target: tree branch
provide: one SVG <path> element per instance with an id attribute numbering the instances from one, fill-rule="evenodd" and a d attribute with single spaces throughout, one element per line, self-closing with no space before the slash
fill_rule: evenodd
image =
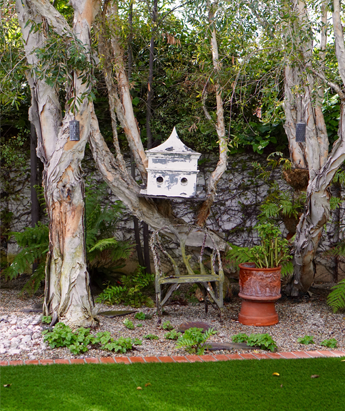
<path id="1" fill-rule="evenodd" d="M 341 9 L 340 0 L 334 0 L 333 23 L 334 28 L 335 48 L 338 65 L 339 72 L 344 85 L 345 83 L 345 50 L 344 39 L 343 28 L 341 22 Z"/>

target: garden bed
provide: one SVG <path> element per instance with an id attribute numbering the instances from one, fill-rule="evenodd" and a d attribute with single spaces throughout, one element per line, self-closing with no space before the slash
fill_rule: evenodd
<path id="1" fill-rule="evenodd" d="M 234 297 L 231 302 L 225 304 L 223 318 L 223 324 L 219 322 L 218 311 L 211 307 L 206 316 L 203 303 L 189 304 L 187 306 L 169 305 L 165 307 L 166 314 L 163 318 L 163 322 L 168 321 L 177 329 L 180 324 L 189 321 L 197 321 L 208 322 L 218 333 L 211 337 L 210 341 L 221 343 L 230 342 L 233 335 L 240 333 L 268 333 L 276 343 L 279 351 L 286 351 L 328 349 L 320 345 L 322 340 L 334 338 L 338 341 L 337 349 L 345 349 L 345 313 L 334 314 L 326 303 L 327 290 L 313 287 L 310 298 L 297 300 L 284 298 L 278 301 L 276 306 L 280 321 L 277 325 L 266 327 L 253 327 L 240 324 L 237 320 L 241 301 L 238 297 Z M 41 333 L 44 327 L 40 321 L 41 315 L 37 312 L 29 312 L 25 311 L 40 304 L 43 296 L 39 296 L 23 299 L 20 295 L 20 291 L 1 289 L 0 294 L 1 305 L 0 310 L 0 360 L 13 360 L 101 357 L 123 355 L 107 351 L 92 349 L 85 353 L 78 356 L 73 355 L 67 348 L 52 349 L 44 343 Z M 148 320 L 136 320 L 133 313 L 125 317 L 106 318 L 100 315 L 100 326 L 93 332 L 104 331 L 109 331 L 114 339 L 121 337 L 139 338 L 143 343 L 125 354 L 129 356 L 157 356 L 186 354 L 184 349 L 176 350 L 176 341 L 167 340 L 164 335 L 168 332 L 157 326 L 157 319 L 154 308 L 142 307 L 136 311 L 154 315 Z M 112 306 L 97 304 L 99 311 L 132 309 L 121 305 Z M 297 342 L 297 339 L 306 335 L 313 336 L 315 344 L 303 345 Z M 122 324 L 125 318 L 131 320 L 135 326 L 133 331 L 128 329 Z M 238 349 L 216 351 L 216 353 L 228 353 L 245 352 Z M 142 338 L 148 334 L 158 335 L 159 340 L 149 340 Z"/>

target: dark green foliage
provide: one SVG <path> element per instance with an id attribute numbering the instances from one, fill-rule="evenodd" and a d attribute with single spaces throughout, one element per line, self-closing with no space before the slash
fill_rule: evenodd
<path id="1" fill-rule="evenodd" d="M 77 329 L 74 333 L 68 326 L 63 323 L 59 323 L 54 327 L 53 331 L 46 330 L 41 333 L 44 335 L 44 341 L 48 343 L 51 348 L 68 347 L 73 354 L 78 354 L 83 353 L 88 351 L 88 345 L 93 344 L 95 340 L 94 336 L 91 335 L 89 329 L 81 328 Z"/>
<path id="2" fill-rule="evenodd" d="M 289 262 L 292 258 L 288 245 L 288 241 L 282 238 L 280 229 L 271 223 L 264 223 L 256 226 L 261 241 L 261 245 L 255 246 L 251 248 L 245 247 L 240 247 L 230 244 L 231 250 L 228 251 L 227 258 L 237 263 L 238 264 L 247 262 L 251 262 L 255 263 L 257 268 L 272 268 L 281 265 L 283 266 L 282 275 L 289 273 L 293 267 Z"/>
<path id="3" fill-rule="evenodd" d="M 165 330 L 172 330 L 175 328 L 171 325 L 170 321 L 165 321 L 162 326 L 162 329 Z"/>
<path id="4" fill-rule="evenodd" d="M 152 334 L 148 334 L 143 336 L 144 339 L 155 340 L 159 340 L 159 337 L 156 335 Z"/>
<path id="5" fill-rule="evenodd" d="M 211 336 L 216 334 L 217 332 L 212 328 L 203 332 L 203 329 L 201 328 L 192 327 L 185 331 L 183 335 L 178 338 L 176 348 L 185 348 L 187 352 L 192 354 L 203 355 L 205 351 L 209 346 L 205 343 Z"/>
<path id="6" fill-rule="evenodd" d="M 298 196 L 292 196 L 292 193 L 288 192 L 281 192 L 278 186 L 276 190 L 272 190 L 270 194 L 266 197 L 265 201 L 260 207 L 261 213 L 258 218 L 262 221 L 266 221 L 270 218 L 278 218 L 280 215 L 290 217 L 298 218 L 299 214 L 303 212 L 306 200 L 306 194 L 303 192 L 299 193 Z"/>
<path id="7" fill-rule="evenodd" d="M 247 344 L 249 346 L 254 346 L 258 347 L 262 349 L 269 350 L 273 352 L 276 350 L 277 346 L 275 342 L 269 334 L 263 334 L 257 333 L 259 334 L 252 334 L 248 337 Z"/>
<path id="8" fill-rule="evenodd" d="M 67 96 L 68 100 L 67 103 L 70 108 L 71 112 L 75 114 L 79 111 L 79 107 L 85 98 L 88 98 L 91 102 L 95 97 L 92 90 L 92 86 L 95 81 L 94 72 L 95 61 L 92 53 L 89 50 L 77 37 L 69 35 L 60 36 L 54 32 L 50 32 L 44 44 L 44 48 L 38 48 L 34 51 L 41 64 L 32 67 L 36 77 L 44 81 L 51 87 L 59 87 L 73 90 L 74 80 L 74 72 L 79 72 L 79 77 L 86 86 L 87 91 L 77 98 L 74 92 Z M 33 31 L 42 31 L 41 24 L 37 24 L 33 23 Z"/>
<path id="9" fill-rule="evenodd" d="M 97 297 L 96 301 L 111 305 L 116 304 L 121 304 L 130 305 L 134 307 L 139 307 L 144 304 L 152 306 L 152 300 L 143 293 L 144 290 L 153 284 L 154 278 L 153 274 L 144 273 L 144 268 L 140 267 L 133 275 L 124 275 L 120 278 L 122 285 L 118 286 L 109 286 Z"/>
<path id="10" fill-rule="evenodd" d="M 101 349 L 107 350 L 110 351 L 119 352 L 123 354 L 130 350 L 132 350 L 133 346 L 133 344 L 131 338 L 127 338 L 121 337 L 117 340 L 115 340 L 111 338 L 103 345 L 102 344 Z"/>
<path id="11" fill-rule="evenodd" d="M 125 353 L 133 348 L 133 345 L 141 345 L 141 340 L 121 337 L 117 340 L 114 340 L 111 336 L 110 332 L 99 332 L 95 336 L 90 333 L 90 329 L 80 328 L 73 332 L 69 327 L 63 323 L 59 323 L 54 327 L 53 331 L 46 330 L 41 333 L 44 335 L 44 341 L 48 343 L 51 348 L 68 347 L 72 353 L 76 355 L 78 354 L 88 352 L 89 346 L 98 347 L 103 350 Z"/>
<path id="12" fill-rule="evenodd" d="M 100 344 L 100 349 L 117 352 L 119 352 L 123 354 L 132 349 L 133 349 L 133 345 L 140 345 L 142 344 L 141 340 L 137 339 L 138 338 L 133 339 L 129 338 L 121 337 L 117 340 L 115 340 L 111 337 L 110 332 L 107 331 L 103 332 L 98 332 L 94 340 L 93 344 Z"/>
<path id="13" fill-rule="evenodd" d="M 297 342 L 301 344 L 307 345 L 310 344 L 315 344 L 314 339 L 314 338 L 315 337 L 306 335 L 303 337 L 298 338 Z"/>
<path id="14" fill-rule="evenodd" d="M 118 269 L 122 267 L 121 263 L 128 257 L 131 251 L 131 246 L 126 242 L 117 241 L 114 237 L 108 237 L 113 235 L 116 225 L 120 219 L 123 207 L 121 202 L 117 201 L 115 204 L 111 205 L 102 206 L 101 200 L 106 194 L 106 184 L 94 184 L 90 183 L 86 190 L 85 206 L 86 220 L 86 246 L 88 265 L 91 276 L 102 278 L 102 274 L 112 275 Z M 41 280 L 44 280 L 45 262 L 49 244 L 49 229 L 47 225 L 40 222 L 34 228 L 28 227 L 22 232 L 15 232 L 11 233 L 22 250 L 17 254 L 13 262 L 4 272 L 5 278 L 13 279 L 21 274 L 30 272 L 33 263 L 37 263 L 37 268 L 23 289 L 31 294 L 38 290 Z"/>
<path id="15" fill-rule="evenodd" d="M 182 334 L 182 333 L 175 331 L 177 330 L 173 330 L 171 331 L 170 331 L 165 334 L 165 338 L 168 339 L 173 340 L 177 340 Z"/>
<path id="16" fill-rule="evenodd" d="M 337 348 L 337 340 L 334 338 L 330 338 L 332 339 L 327 339 L 321 342 L 320 345 L 323 346 L 330 348 Z"/>
<path id="17" fill-rule="evenodd" d="M 4 271 L 5 278 L 12 279 L 16 277 L 20 274 L 30 272 L 32 264 L 36 263 L 37 267 L 34 273 L 31 275 L 29 280 L 24 287 L 24 290 L 33 293 L 38 289 L 40 282 L 44 279 L 45 263 L 46 255 L 48 251 L 49 241 L 49 227 L 40 222 L 34 227 L 28 227 L 22 232 L 15 232 L 11 233 L 15 239 L 21 250 L 16 256 L 12 264 L 7 268 Z"/>
<path id="18" fill-rule="evenodd" d="M 337 284 L 333 287 L 330 289 L 332 290 L 330 294 L 329 294 L 327 298 L 327 302 L 331 307 L 332 308 L 334 313 L 335 313 L 340 309 L 341 309 L 345 308 L 345 279 L 343 279 Z M 345 248 L 345 244 L 341 245 Z"/>

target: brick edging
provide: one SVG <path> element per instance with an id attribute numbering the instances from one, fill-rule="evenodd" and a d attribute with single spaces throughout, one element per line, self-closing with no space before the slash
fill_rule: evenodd
<path id="1" fill-rule="evenodd" d="M 124 357 L 109 357 L 91 358 L 59 359 L 25 360 L 12 360 L 0 361 L 0 366 L 19 365 L 38 365 L 61 364 L 122 364 L 145 363 L 183 363 L 206 362 L 213 362 L 235 360 L 251 360 L 274 359 L 299 359 L 325 357 L 345 357 L 345 350 L 320 351 L 301 351 L 269 353 L 253 353 L 231 354 L 212 354 L 197 356 L 199 355 L 173 356 L 156 356 L 144 357 L 140 356 Z"/>

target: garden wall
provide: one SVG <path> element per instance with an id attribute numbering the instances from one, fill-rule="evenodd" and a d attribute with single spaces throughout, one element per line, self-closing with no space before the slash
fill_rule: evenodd
<path id="1" fill-rule="evenodd" d="M 218 185 L 217 196 L 206 225 L 216 231 L 227 241 L 234 244 L 249 246 L 257 242 L 256 232 L 251 229 L 256 224 L 260 206 L 267 195 L 270 185 L 274 181 L 278 183 L 280 190 L 287 191 L 291 189 L 282 178 L 280 169 L 273 170 L 268 183 L 258 176 L 259 172 L 253 167 L 253 161 L 265 166 L 267 161 L 265 156 L 243 154 L 230 157 L 228 167 L 222 179 Z M 30 191 L 29 166 L 27 170 L 2 170 L 2 188 L 2 200 L 1 204 L 2 228 L 3 234 L 6 230 L 15 231 L 20 231 L 31 224 L 30 207 Z M 199 162 L 198 187 L 198 197 L 191 199 L 175 199 L 171 201 L 173 213 L 191 224 L 193 222 L 199 207 L 205 194 L 205 182 L 217 163 L 215 158 L 203 156 Z M 316 281 L 332 282 L 336 265 L 338 264 L 339 277 L 345 277 L 345 265 L 342 260 L 337 262 L 335 258 L 323 256 L 324 252 L 332 246 L 335 227 L 331 219 L 324 231 L 317 255 L 317 276 Z M 114 234 L 118 239 L 134 241 L 133 226 L 133 220 L 129 211 L 125 211 L 117 230 Z M 11 238 L 8 242 L 6 236 L 1 235 L 1 245 L 2 257 L 6 255 L 9 260 L 17 251 L 17 246 Z M 93 161 L 89 153 L 83 163 L 85 177 L 103 181 L 93 167 Z M 340 210 L 340 220 L 345 223 L 345 205 L 343 201 Z M 104 202 L 117 200 L 108 188 L 108 197 L 104 198 Z M 281 222 L 282 231 L 286 236 L 289 232 Z M 132 263 L 127 270 L 131 270 L 136 262 Z M 345 189 L 341 194 L 345 198 Z M 130 168 L 129 157 L 127 163 Z M 41 219 L 47 218 L 43 214 Z"/>

